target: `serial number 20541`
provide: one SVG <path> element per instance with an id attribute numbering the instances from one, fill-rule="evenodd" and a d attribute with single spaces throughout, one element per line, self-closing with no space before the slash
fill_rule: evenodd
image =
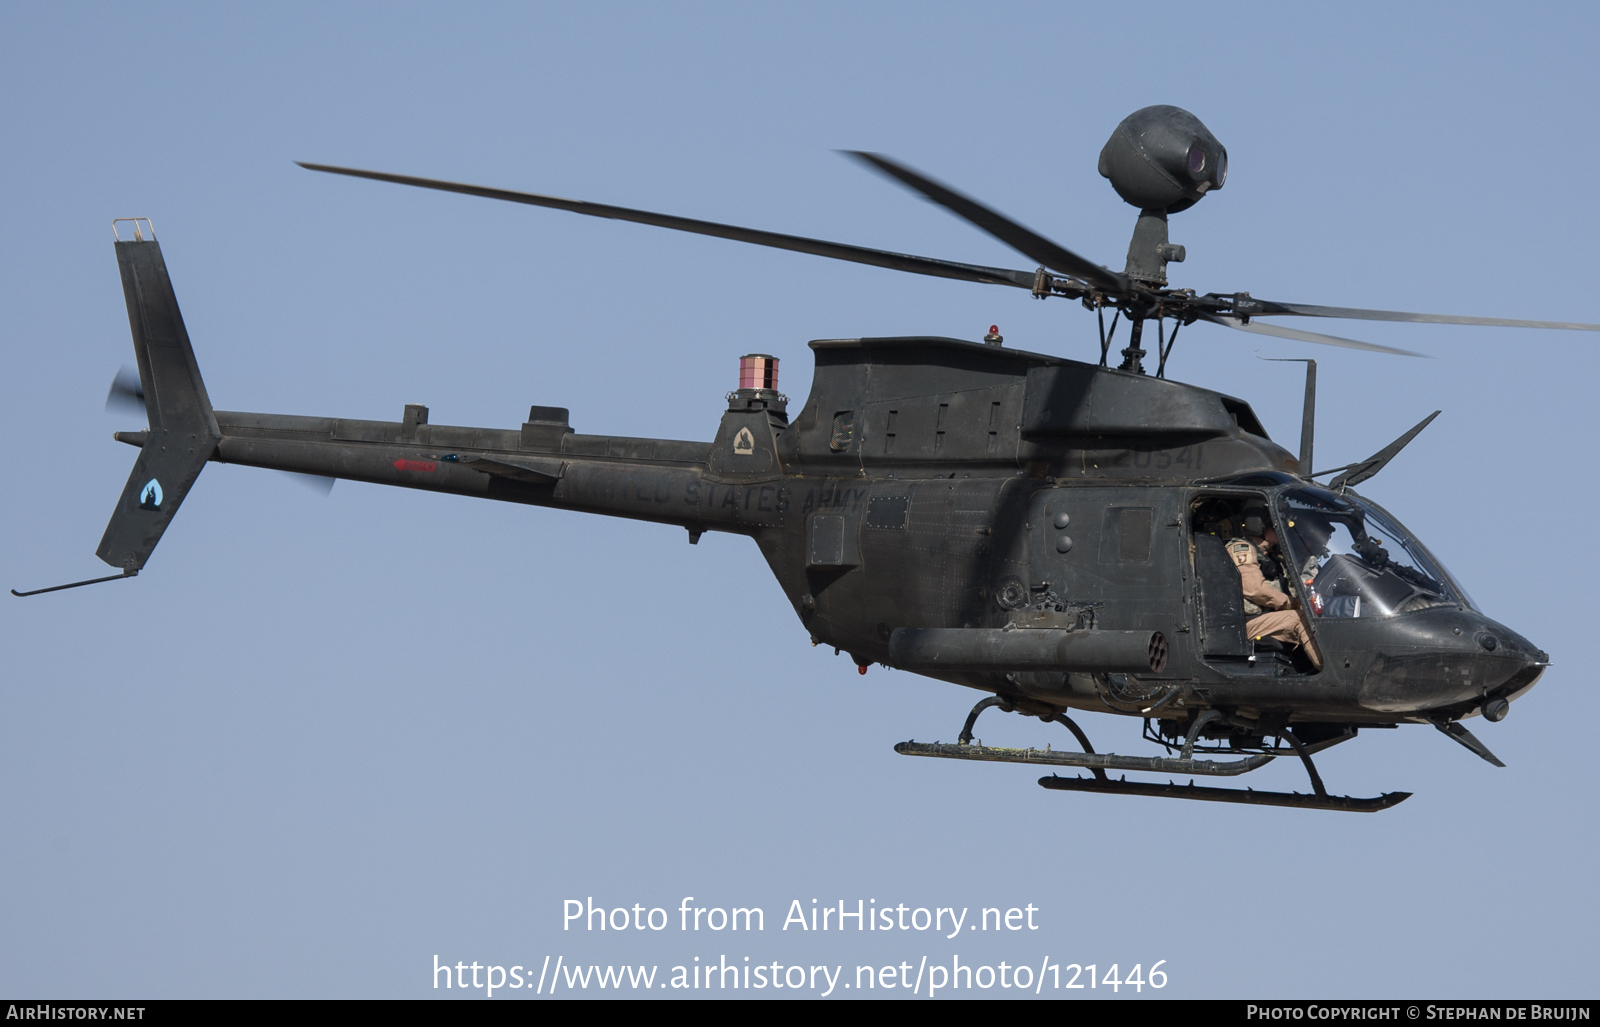
<path id="1" fill-rule="evenodd" d="M 1181 447 L 1177 450 L 1140 448 L 1117 451 L 1109 461 L 1109 466 L 1121 468 L 1132 467 L 1142 469 L 1153 467 L 1161 471 L 1175 466 L 1199 471 L 1204 460 L 1202 447 Z"/>

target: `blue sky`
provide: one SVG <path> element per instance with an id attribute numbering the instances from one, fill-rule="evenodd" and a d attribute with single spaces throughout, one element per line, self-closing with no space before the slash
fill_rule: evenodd
<path id="1" fill-rule="evenodd" d="M 1332 330 L 1429 354 L 1419 360 L 1279 344 L 1203 326 L 1184 330 L 1173 376 L 1249 399 L 1276 439 L 1297 446 L 1300 372 L 1251 355 L 1318 358 L 1321 463 L 1366 457 L 1437 407 L 1445 413 L 1365 490 L 1414 529 L 1487 610 L 1551 652 L 1556 665 L 1504 722 L 1479 732 L 1509 766 L 1495 769 L 1427 728 L 1371 733 L 1318 761 L 1336 792 L 1415 791 L 1409 803 L 1372 817 L 1045 793 L 1027 768 L 904 760 L 894 742 L 954 736 L 974 694 L 815 650 L 748 539 L 710 534 L 692 549 L 678 529 L 342 483 L 325 498 L 274 472 L 210 466 L 139 580 L 0 604 L 0 992 L 52 996 L 430 996 L 430 960 L 535 965 L 547 954 L 599 963 L 984 961 L 1165 965 L 1170 996 L 1567 996 L 1592 993 L 1596 776 L 1585 716 L 1594 609 L 1594 338 L 1527 331 L 1352 323 Z M 1094 170 L 1099 148 L 1121 117 L 1152 102 L 1193 110 L 1230 149 L 1228 186 L 1172 221 L 1176 284 L 1300 302 L 1600 322 L 1592 5 L 1250 5 L 1073 5 L 789 4 L 8 6 L 0 14 L 5 249 L 0 252 L 0 400 L 11 452 L 2 584 L 25 589 L 100 573 L 93 550 L 134 455 L 109 433 L 141 425 L 101 411 L 106 384 L 132 354 L 108 228 L 112 216 L 153 217 L 213 401 L 219 408 L 398 420 L 404 403 L 428 403 L 434 423 L 515 426 L 531 403 L 568 406 L 579 432 L 709 440 L 743 352 L 779 355 L 785 392 L 808 391 L 810 338 L 925 333 L 975 339 L 997 322 L 1011 346 L 1088 358 L 1094 321 L 1075 305 L 647 228 L 310 174 L 292 160 L 340 163 L 545 192 L 979 263 L 1029 266 L 997 242 L 838 157 L 835 148 L 882 150 L 953 183 L 1086 256 L 1118 266 L 1136 215 Z M 1040 931 L 951 942 L 915 932 L 822 938 L 775 929 L 791 900 L 1040 909 Z M 563 899 L 674 909 L 689 895 L 704 905 L 764 907 L 769 929 L 759 936 L 563 932 Z M 990 713 L 982 737 L 997 744 L 1062 743 L 1037 722 Z M 1084 717 L 1098 748 L 1142 752 L 1137 722 Z M 1258 787 L 1304 788 L 1299 768 L 1271 766 Z"/>

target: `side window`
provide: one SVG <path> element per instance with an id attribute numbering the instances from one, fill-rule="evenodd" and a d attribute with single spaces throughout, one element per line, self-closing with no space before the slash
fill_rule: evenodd
<path id="1" fill-rule="evenodd" d="M 835 452 L 843 452 L 849 449 L 854 439 L 855 425 L 852 411 L 841 411 L 836 413 L 832 421 L 829 446 Z"/>

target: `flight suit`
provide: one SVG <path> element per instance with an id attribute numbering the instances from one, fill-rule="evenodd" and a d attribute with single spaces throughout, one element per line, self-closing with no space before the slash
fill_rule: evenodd
<path id="1" fill-rule="evenodd" d="M 1259 562 L 1262 551 L 1257 541 L 1241 538 L 1228 540 L 1226 547 L 1240 574 L 1246 612 L 1253 615 L 1246 625 L 1247 633 L 1252 640 L 1271 638 L 1301 646 L 1316 669 L 1322 669 L 1322 659 L 1300 612 L 1292 607 L 1291 599 L 1276 582 L 1267 580 L 1261 570 Z"/>

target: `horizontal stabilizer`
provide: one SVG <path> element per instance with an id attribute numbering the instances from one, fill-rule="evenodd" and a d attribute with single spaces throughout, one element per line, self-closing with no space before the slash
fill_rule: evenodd
<path id="1" fill-rule="evenodd" d="M 474 457 L 461 460 L 462 464 L 482 473 L 533 484 L 551 484 L 564 476 L 566 463 L 558 459 L 550 459 L 498 456 L 492 457 Z"/>

